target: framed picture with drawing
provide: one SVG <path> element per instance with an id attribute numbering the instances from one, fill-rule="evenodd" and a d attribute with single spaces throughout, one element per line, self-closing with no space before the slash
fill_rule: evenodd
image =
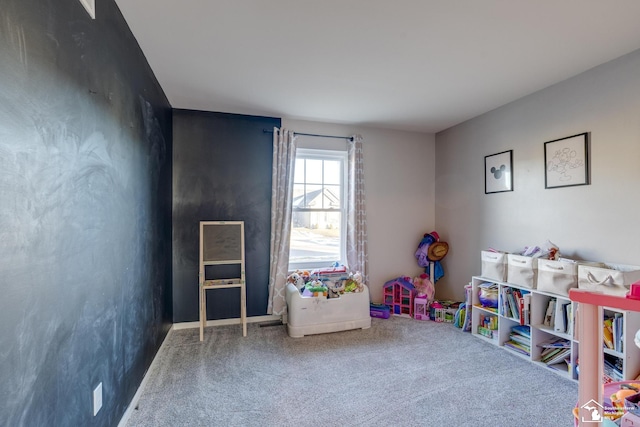
<path id="1" fill-rule="evenodd" d="M 485 156 L 485 194 L 513 191 L 513 168 L 512 164 L 513 156 L 513 150 L 509 150 L 503 152 L 491 155 Z"/>
<path id="2" fill-rule="evenodd" d="M 572 186 L 589 185 L 588 133 L 579 134 L 547 142 L 544 143 L 545 175 L 545 188 L 547 189 Z"/>

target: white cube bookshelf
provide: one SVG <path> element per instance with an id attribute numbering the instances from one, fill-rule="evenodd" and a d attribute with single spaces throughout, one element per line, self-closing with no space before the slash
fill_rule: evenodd
<path id="1" fill-rule="evenodd" d="M 471 282 L 472 288 L 472 335 L 499 347 L 535 364 L 551 370 L 564 377 L 577 381 L 579 370 L 579 345 L 575 323 L 576 312 L 578 304 L 571 302 L 568 297 L 527 288 L 474 275 Z M 603 345 L 603 350 L 605 357 L 619 359 L 622 366 L 621 380 L 632 380 L 640 375 L 640 350 L 634 343 L 635 334 L 640 328 L 640 313 L 627 311 L 604 307 L 603 311 L 605 317 L 618 315 L 622 318 L 621 325 L 620 341 L 621 349 L 608 349 Z M 529 316 L 530 350 L 529 355 L 522 354 L 505 345 L 509 341 L 512 328 L 516 325 L 520 325 L 520 321 L 514 319 L 505 311 L 502 297 L 507 289 L 518 290 L 531 295 L 530 300 Z M 564 363 L 558 365 L 553 369 L 540 360 L 542 349 L 539 345 L 545 342 L 557 338 L 566 339 L 570 344 L 570 354 L 564 370 Z M 544 324 L 545 317 L 550 300 L 562 308 L 566 304 L 570 315 L 567 319 L 567 330 L 556 330 L 555 326 Z M 498 284 L 499 301 L 497 309 L 483 307 L 478 296 L 479 285 L 486 282 Z M 481 321 L 485 316 L 495 316 L 497 320 L 497 329 L 493 334 L 495 338 L 490 338 L 480 333 L 478 327 L 482 326 Z"/>

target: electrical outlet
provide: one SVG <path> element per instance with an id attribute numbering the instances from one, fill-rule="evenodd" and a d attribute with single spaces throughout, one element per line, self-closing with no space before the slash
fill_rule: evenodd
<path id="1" fill-rule="evenodd" d="M 93 390 L 93 415 L 96 416 L 102 406 L 102 383 L 100 382 L 97 387 Z"/>

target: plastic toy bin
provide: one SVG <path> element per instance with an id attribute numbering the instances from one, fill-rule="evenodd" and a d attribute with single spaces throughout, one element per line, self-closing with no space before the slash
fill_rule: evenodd
<path id="1" fill-rule="evenodd" d="M 375 318 L 379 318 L 388 319 L 390 316 L 390 309 L 387 305 L 381 304 L 372 304 L 374 303 L 370 304 L 370 316 Z"/>

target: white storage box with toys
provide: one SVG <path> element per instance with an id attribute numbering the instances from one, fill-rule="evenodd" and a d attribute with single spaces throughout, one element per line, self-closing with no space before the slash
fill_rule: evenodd
<path id="1" fill-rule="evenodd" d="M 317 270 L 310 273 L 302 272 L 296 272 L 291 275 L 286 287 L 286 299 L 288 308 L 287 329 L 290 336 L 296 338 L 310 335 L 356 329 L 368 329 L 371 325 L 369 288 L 363 282 L 359 273 L 349 274 L 343 266 L 329 269 Z"/>
<path id="2" fill-rule="evenodd" d="M 584 265 L 578 265 L 578 288 L 594 292 L 600 292 L 611 295 L 624 296 L 629 292 L 631 284 L 640 281 L 640 267 L 618 264 L 612 264 L 604 263 L 600 266 Z"/>
<path id="3" fill-rule="evenodd" d="M 537 289 L 544 292 L 547 292 L 567 297 L 570 289 L 578 287 L 578 265 L 587 265 L 597 267 L 603 267 L 604 263 L 582 261 L 565 258 L 560 258 L 557 260 L 539 259 L 538 264 Z"/>

